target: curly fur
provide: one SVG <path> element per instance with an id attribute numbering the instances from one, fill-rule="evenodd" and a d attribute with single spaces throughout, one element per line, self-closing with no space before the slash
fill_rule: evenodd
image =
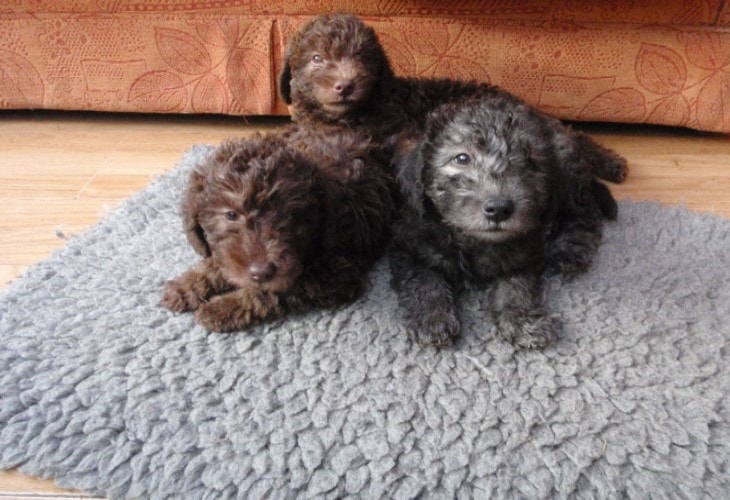
<path id="1" fill-rule="evenodd" d="M 290 105 L 293 119 L 300 123 L 326 123 L 367 132 L 384 144 L 394 146 L 398 135 L 420 134 L 428 114 L 441 104 L 458 101 L 466 97 L 499 97 L 519 106 L 523 104 L 519 99 L 496 87 L 485 84 L 448 79 L 425 79 L 396 77 L 374 30 L 355 16 L 347 14 L 319 15 L 304 25 L 291 39 L 285 52 L 283 68 L 279 77 L 279 88 L 282 98 Z M 599 145 L 582 133 L 565 128 L 565 133 L 571 136 L 576 147 L 580 148 L 596 176 L 614 182 L 622 182 L 628 173 L 625 160 L 611 151 Z"/>
<path id="2" fill-rule="evenodd" d="M 397 181 L 404 195 L 404 205 L 394 225 L 391 260 L 394 285 L 408 330 L 420 343 L 446 345 L 459 334 L 457 295 L 468 285 L 485 288 L 490 292 L 492 312 L 500 336 L 522 347 L 544 347 L 554 337 L 554 325 L 544 308 L 541 276 L 545 271 L 570 275 L 587 270 L 599 247 L 603 220 L 616 218 L 617 205 L 606 186 L 596 181 L 583 149 L 586 144 L 559 123 L 500 93 L 441 106 L 429 116 L 423 138 L 398 164 Z"/>
<path id="3" fill-rule="evenodd" d="M 291 128 L 280 133 L 226 142 L 217 147 L 207 160 L 192 172 L 182 205 L 183 223 L 190 245 L 205 258 L 190 270 L 166 284 L 161 302 L 173 311 L 194 311 L 198 322 L 213 331 L 233 331 L 261 321 L 282 316 L 286 311 L 335 306 L 355 299 L 364 289 L 367 270 L 380 254 L 386 242 L 393 213 L 392 181 L 381 158 L 366 136 L 351 132 L 319 129 Z"/>

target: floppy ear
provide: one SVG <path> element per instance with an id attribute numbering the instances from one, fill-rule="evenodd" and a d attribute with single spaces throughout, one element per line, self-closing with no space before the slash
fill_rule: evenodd
<path id="1" fill-rule="evenodd" d="M 294 48 L 298 43 L 299 36 L 296 33 L 288 43 L 284 56 L 283 66 L 278 78 L 278 87 L 280 95 L 286 104 L 292 104 L 291 95 L 291 66 L 290 61 Z"/>
<path id="2" fill-rule="evenodd" d="M 202 198 L 204 190 L 205 177 L 196 168 L 191 174 L 188 184 L 184 192 L 181 210 L 184 230 L 188 241 L 196 252 L 205 257 L 210 256 L 211 253 L 205 237 L 205 233 L 199 222 L 199 212 L 202 205 Z"/>
<path id="3" fill-rule="evenodd" d="M 422 175 L 424 164 L 423 150 L 424 146 L 423 140 L 422 142 L 410 144 L 404 154 L 397 159 L 396 174 L 396 180 L 404 203 L 420 215 L 424 213 L 424 189 Z"/>
<path id="4" fill-rule="evenodd" d="M 379 53 L 380 62 L 379 75 L 380 84 L 382 85 L 391 84 L 395 77 L 390 61 L 374 29 L 369 27 L 370 32 L 373 38 L 375 46 L 376 46 Z"/>

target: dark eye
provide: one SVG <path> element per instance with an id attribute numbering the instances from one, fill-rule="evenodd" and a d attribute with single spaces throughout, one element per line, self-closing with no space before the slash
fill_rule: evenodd
<path id="1" fill-rule="evenodd" d="M 324 60 L 322 56 L 319 54 L 314 54 L 312 57 L 312 61 L 317 64 L 321 64 Z"/>
<path id="2" fill-rule="evenodd" d="M 228 211 L 224 213 L 226 219 L 230 221 L 234 221 L 237 220 L 239 216 L 237 212 L 233 211 Z"/>
<path id="3" fill-rule="evenodd" d="M 453 158 L 454 163 L 455 163 L 459 165 L 467 165 L 471 163 L 471 158 L 469 155 L 465 153 L 461 153 Z"/>

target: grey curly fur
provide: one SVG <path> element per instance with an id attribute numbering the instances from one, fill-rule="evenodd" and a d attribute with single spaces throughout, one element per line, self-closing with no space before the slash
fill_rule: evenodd
<path id="1" fill-rule="evenodd" d="M 184 157 L 180 166 L 112 211 L 105 219 L 0 292 L 0 469 L 13 468 L 111 498 L 560 498 L 725 498 L 730 486 L 730 220 L 646 203 L 621 202 L 618 223 L 606 225 L 599 256 L 589 270 L 569 283 L 549 280 L 548 307 L 562 313 L 562 332 L 552 349 L 521 351 L 493 337 L 486 294 L 468 290 L 459 301 L 463 335 L 450 350 L 422 348 L 405 337 L 386 261 L 380 261 L 369 275 L 371 286 L 356 304 L 288 316 L 277 322 L 258 325 L 241 335 L 210 334 L 188 314 L 174 314 L 158 304 L 164 280 L 193 266 L 201 257 L 187 244 L 179 219 L 180 198 L 192 169 L 207 157 L 211 148 L 196 148 Z"/>

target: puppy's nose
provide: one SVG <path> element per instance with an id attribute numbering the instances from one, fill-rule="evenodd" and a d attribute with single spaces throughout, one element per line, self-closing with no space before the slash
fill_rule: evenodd
<path id="1" fill-rule="evenodd" d="M 354 88 L 354 84 L 353 80 L 349 79 L 340 79 L 335 82 L 333 86 L 333 90 L 338 94 L 344 96 L 348 96 L 353 92 Z"/>
<path id="2" fill-rule="evenodd" d="M 489 199 L 483 205 L 483 212 L 488 221 L 497 223 L 506 220 L 514 213 L 515 207 L 514 202 L 510 199 Z"/>
<path id="3" fill-rule="evenodd" d="M 274 264 L 269 262 L 263 263 L 254 263 L 250 265 L 248 272 L 251 279 L 256 282 L 264 282 L 270 280 L 274 275 L 276 271 L 276 268 Z"/>

